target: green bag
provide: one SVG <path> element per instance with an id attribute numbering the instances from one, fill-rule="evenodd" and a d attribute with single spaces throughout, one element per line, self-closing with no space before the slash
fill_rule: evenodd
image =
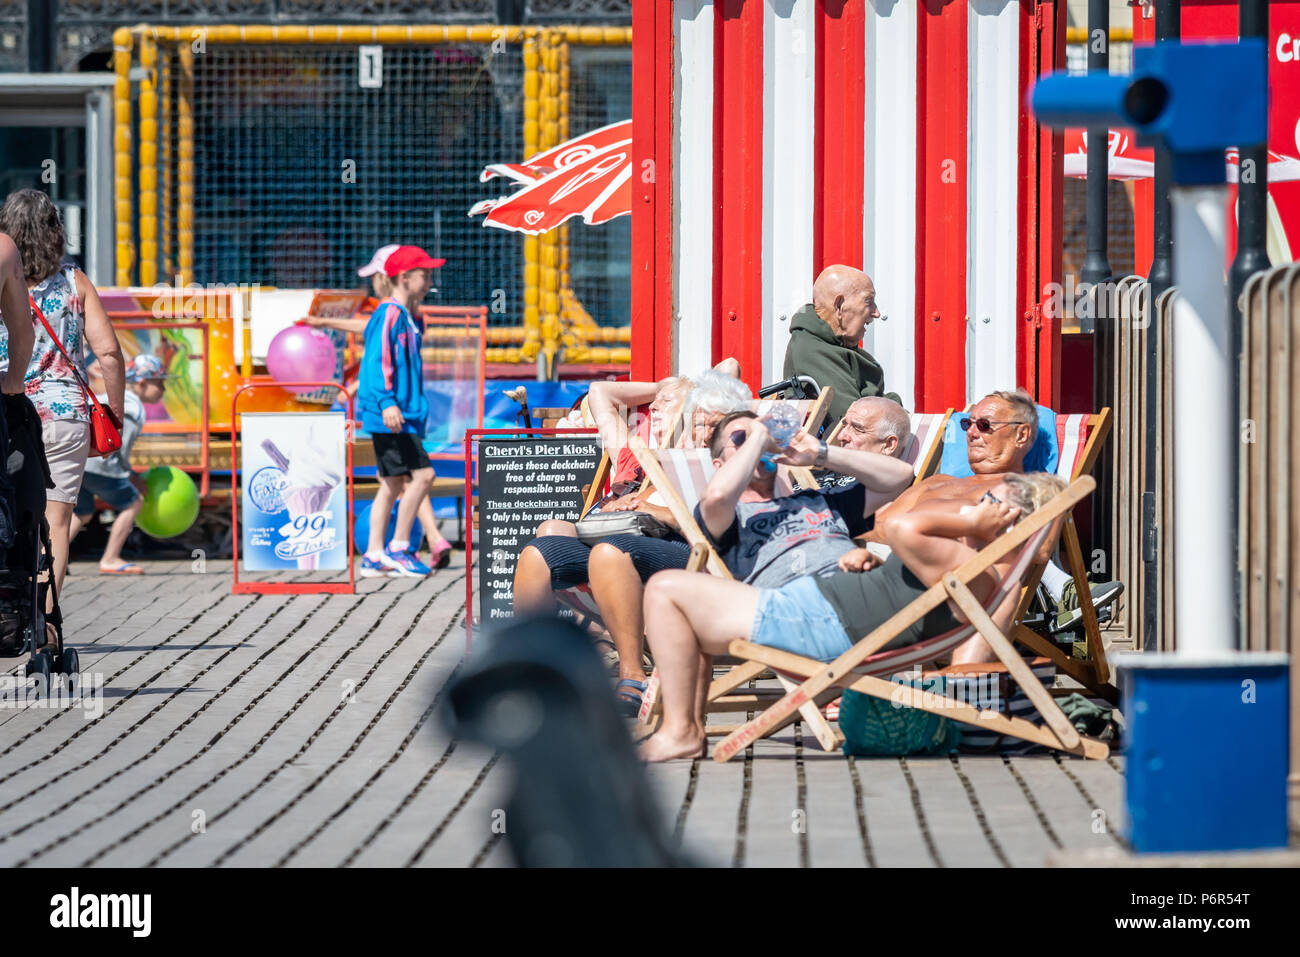
<path id="1" fill-rule="evenodd" d="M 961 739 L 961 730 L 956 723 L 945 717 L 853 691 L 846 691 L 842 697 L 838 721 L 840 730 L 845 737 L 843 752 L 848 755 L 863 756 L 903 756 L 923 754 L 947 754 L 957 749 Z"/>

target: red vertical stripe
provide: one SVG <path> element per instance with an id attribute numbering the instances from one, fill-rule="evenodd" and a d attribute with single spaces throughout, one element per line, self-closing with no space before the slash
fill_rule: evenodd
<path id="1" fill-rule="evenodd" d="M 1134 181 L 1134 272 L 1144 276 L 1148 275 L 1154 255 L 1154 179 L 1148 178 Z M 1138 13 L 1132 17 L 1133 47 L 1154 45 L 1155 20 L 1144 18 Z"/>
<path id="2" fill-rule="evenodd" d="M 1051 297 L 1046 287 L 1062 280 L 1063 214 L 1064 177 L 1063 172 L 1064 131 L 1039 128 L 1037 132 L 1039 147 L 1038 204 L 1032 220 L 1036 226 L 1038 298 L 1040 304 L 1036 346 L 1034 353 L 1035 379 L 1024 383 L 1040 403 L 1055 409 L 1062 409 L 1061 382 L 1061 336 L 1062 316 L 1049 314 L 1052 310 L 1045 308 Z M 1065 69 L 1066 3 L 1062 0 L 1049 0 L 1040 3 L 1040 31 L 1038 43 L 1038 75 Z"/>
<path id="3" fill-rule="evenodd" d="M 918 410 L 932 412 L 965 405 L 965 377 L 967 229 L 967 0 L 926 0 L 921 6 L 918 26 L 917 293 L 918 297 L 916 395 Z"/>
<path id="4" fill-rule="evenodd" d="M 1017 121 L 1017 221 L 1022 224 L 1021 240 L 1017 245 L 1017 276 L 1015 340 L 1016 356 L 1015 370 L 1016 384 L 1036 394 L 1037 367 L 1036 356 L 1036 307 L 1038 303 L 1037 241 L 1039 233 L 1037 217 L 1040 143 L 1034 118 L 1022 106 Z M 1021 0 L 1019 31 L 1019 63 L 1017 86 L 1022 95 L 1037 72 L 1039 59 L 1039 30 L 1035 23 L 1036 0 Z"/>
<path id="5" fill-rule="evenodd" d="M 815 147 L 814 273 L 837 262 L 865 269 L 863 261 L 865 81 L 865 0 L 820 0 L 816 14 Z"/>
<path id="6" fill-rule="evenodd" d="M 714 66 L 714 268 L 713 363 L 728 355 L 740 360 L 744 380 L 754 389 L 761 385 L 762 312 L 763 90 L 763 3 L 752 0 L 721 0 L 716 7 Z"/>
<path id="7" fill-rule="evenodd" d="M 633 82 L 633 150 L 634 162 L 632 232 L 631 318 L 631 378 L 646 382 L 669 374 L 671 361 L 672 263 L 672 160 L 673 156 L 672 21 L 671 3 L 643 2 L 634 5 Z"/>

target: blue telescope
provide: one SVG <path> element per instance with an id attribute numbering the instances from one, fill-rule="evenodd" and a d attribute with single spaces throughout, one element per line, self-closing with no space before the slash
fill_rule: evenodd
<path id="1" fill-rule="evenodd" d="M 1134 48 L 1135 66 L 1132 76 L 1052 74 L 1041 79 L 1032 89 L 1030 107 L 1042 124 L 1054 127 L 1129 127 L 1136 130 L 1143 145 L 1163 144 L 1171 153 L 1173 182 L 1186 185 L 1223 183 L 1225 179 L 1224 150 L 1233 146 L 1244 149 L 1266 143 L 1268 102 L 1267 51 L 1263 40 L 1255 38 L 1233 43 L 1194 44 L 1166 43 Z"/>

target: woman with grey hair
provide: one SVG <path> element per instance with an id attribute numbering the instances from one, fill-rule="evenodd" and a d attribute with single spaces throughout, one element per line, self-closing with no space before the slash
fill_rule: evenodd
<path id="1" fill-rule="evenodd" d="M 710 437 L 715 426 L 729 413 L 750 409 L 753 398 L 748 387 L 736 377 L 714 368 L 691 377 L 692 387 L 685 406 L 684 419 L 689 425 L 687 447 L 703 448 L 708 446 Z"/>

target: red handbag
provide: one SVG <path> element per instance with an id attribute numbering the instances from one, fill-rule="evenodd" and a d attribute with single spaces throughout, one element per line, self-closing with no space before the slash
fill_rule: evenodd
<path id="1" fill-rule="evenodd" d="M 33 313 L 37 316 L 52 340 L 72 369 L 85 396 L 89 417 L 91 457 L 107 455 L 119 449 L 122 443 L 121 432 L 123 423 L 111 408 L 102 404 L 90 389 L 88 384 L 75 363 L 70 357 L 40 309 L 29 293 L 29 302 Z"/>

